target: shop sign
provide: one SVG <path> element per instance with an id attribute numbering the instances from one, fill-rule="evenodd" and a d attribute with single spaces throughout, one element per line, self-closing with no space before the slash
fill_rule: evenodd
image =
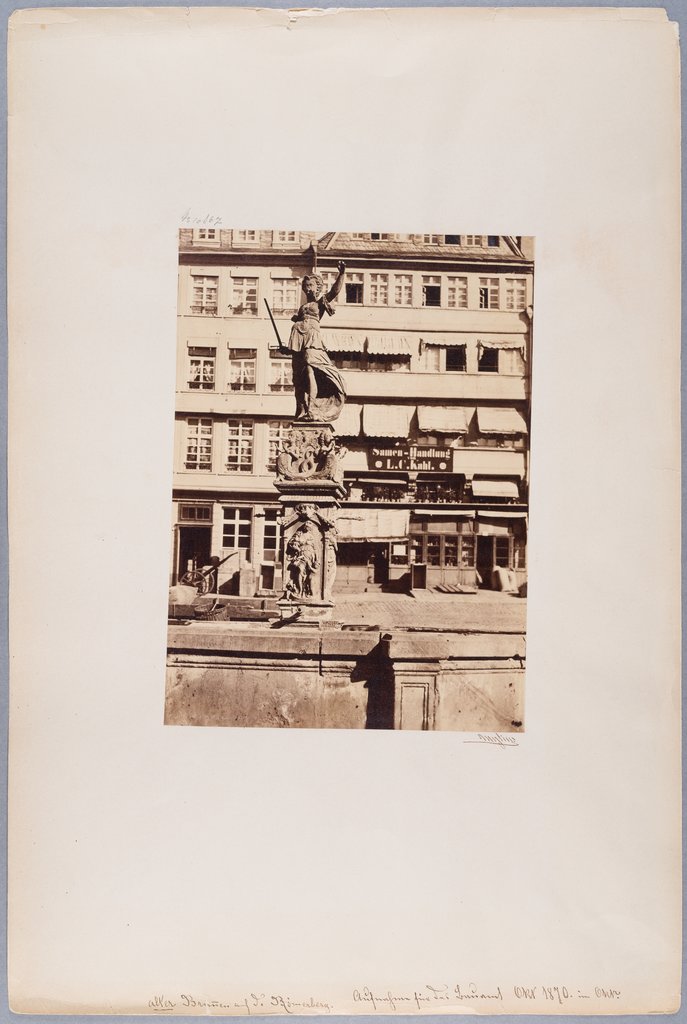
<path id="1" fill-rule="evenodd" d="M 425 471 L 448 472 L 452 471 L 452 449 L 447 447 L 411 445 L 402 447 L 372 448 L 369 456 L 371 469 L 398 471 Z"/>

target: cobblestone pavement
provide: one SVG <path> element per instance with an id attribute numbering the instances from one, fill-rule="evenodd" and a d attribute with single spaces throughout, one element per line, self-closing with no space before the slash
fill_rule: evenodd
<path id="1" fill-rule="evenodd" d="M 424 593 L 416 597 L 402 594 L 366 593 L 355 595 L 343 594 L 335 598 L 336 602 L 332 618 L 346 625 L 362 625 L 404 628 L 413 627 L 445 629 L 500 631 L 524 631 L 526 619 L 526 599 L 498 592 L 481 591 L 475 594 L 455 594 Z"/>

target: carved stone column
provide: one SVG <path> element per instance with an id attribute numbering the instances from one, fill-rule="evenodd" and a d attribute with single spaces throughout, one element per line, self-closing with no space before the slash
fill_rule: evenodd
<path id="1" fill-rule="evenodd" d="M 282 508 L 282 546 L 285 590 L 279 603 L 283 618 L 298 614 L 298 622 L 316 622 L 329 617 L 333 606 L 332 592 L 336 570 L 337 537 L 336 518 L 340 499 L 344 496 L 342 459 L 346 450 L 336 444 L 332 424 L 310 421 L 294 421 L 277 454 L 275 487 L 279 491 Z"/>

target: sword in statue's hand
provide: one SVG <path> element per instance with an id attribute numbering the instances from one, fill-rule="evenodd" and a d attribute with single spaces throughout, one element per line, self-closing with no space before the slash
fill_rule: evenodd
<path id="1" fill-rule="evenodd" d="M 290 354 L 290 350 L 285 346 L 283 344 L 280 337 L 276 323 L 269 305 L 266 298 L 264 302 L 278 342 L 279 351 L 285 354 Z"/>

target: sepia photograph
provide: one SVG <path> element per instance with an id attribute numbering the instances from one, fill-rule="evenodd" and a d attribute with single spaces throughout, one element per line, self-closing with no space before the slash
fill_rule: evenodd
<path id="1" fill-rule="evenodd" d="M 185 226 L 180 229 L 173 497 L 165 724 L 178 725 L 344 728 L 521 732 L 524 728 L 528 497 L 534 258 L 534 239 L 523 236 L 233 229 Z"/>

